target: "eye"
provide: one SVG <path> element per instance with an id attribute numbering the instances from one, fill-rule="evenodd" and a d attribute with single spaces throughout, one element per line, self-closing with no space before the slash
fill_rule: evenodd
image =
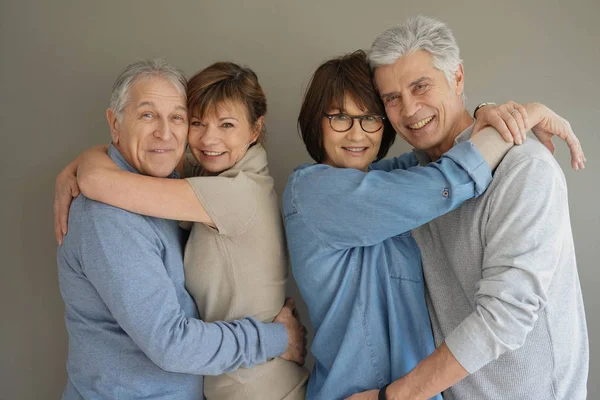
<path id="1" fill-rule="evenodd" d="M 198 127 L 204 126 L 201 121 L 197 120 L 192 120 L 192 122 L 190 124 L 191 126 Z"/>
<path id="2" fill-rule="evenodd" d="M 377 116 L 369 115 L 364 117 L 364 121 L 369 122 L 378 122 L 379 118 Z"/>
<path id="3" fill-rule="evenodd" d="M 391 95 L 387 96 L 384 99 L 384 104 L 387 106 L 392 106 L 398 103 L 399 98 L 400 96 L 396 94 Z"/>
<path id="4" fill-rule="evenodd" d="M 428 86 L 427 84 L 421 83 L 423 84 L 419 84 L 414 87 L 414 92 L 418 94 L 425 92 Z"/>
<path id="5" fill-rule="evenodd" d="M 222 125 L 222 127 L 227 128 L 232 128 L 235 126 L 232 123 L 228 122 L 224 122 Z"/>
<path id="6" fill-rule="evenodd" d="M 185 121 L 185 117 L 182 115 L 181 115 L 178 114 L 173 116 L 173 119 L 179 122 L 181 122 Z"/>
<path id="7" fill-rule="evenodd" d="M 142 113 L 141 117 L 148 119 L 153 117 L 153 114 L 149 112 Z"/>

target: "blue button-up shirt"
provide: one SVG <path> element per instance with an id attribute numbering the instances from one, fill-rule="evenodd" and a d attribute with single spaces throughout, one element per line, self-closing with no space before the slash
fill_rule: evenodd
<path id="1" fill-rule="evenodd" d="M 197 312 L 192 297 L 185 291 L 182 249 L 184 239 L 176 221 L 143 216 L 88 199 L 81 194 L 70 206 L 69 231 L 58 251 L 58 268 L 60 287 L 65 304 L 65 318 L 69 339 L 69 351 L 67 363 L 68 381 L 62 399 L 151 399 L 196 400 L 203 398 L 203 381 L 201 375 L 216 374 L 265 361 L 284 352 L 287 345 L 287 333 L 282 324 L 264 324 L 250 318 L 230 323 L 205 323 L 197 319 Z M 108 154 L 122 170 L 136 173 L 115 147 L 111 146 Z"/>
<path id="2" fill-rule="evenodd" d="M 307 304 L 315 334 L 311 350 L 316 360 L 307 388 L 307 399 L 342 399 L 357 392 L 379 388 L 403 376 L 434 350 L 430 321 L 425 301 L 420 252 L 409 231 L 455 208 L 463 202 L 482 193 L 491 180 L 491 171 L 479 152 L 468 142 L 456 146 L 436 162 L 424 167 L 415 167 L 417 161 L 412 153 L 374 164 L 368 174 L 355 169 L 335 168 L 321 164 L 300 166 L 290 177 L 283 198 L 285 224 L 294 277 Z"/>

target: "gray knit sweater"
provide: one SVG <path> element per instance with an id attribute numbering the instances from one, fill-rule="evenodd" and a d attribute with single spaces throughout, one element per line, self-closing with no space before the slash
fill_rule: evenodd
<path id="1" fill-rule="evenodd" d="M 470 375 L 443 393 L 446 399 L 474 400 L 489 399 L 560 399 L 577 400 L 586 398 L 589 354 L 587 329 L 571 231 L 565 178 L 555 159 L 539 142 L 529 139 L 525 144 L 512 149 L 497 169 L 492 182 L 483 196 L 466 202 L 459 208 L 413 231 L 414 237 L 421 248 L 428 303 L 436 345 L 445 341 L 452 353 Z M 456 141 L 469 139 L 471 131 L 469 127 Z"/>

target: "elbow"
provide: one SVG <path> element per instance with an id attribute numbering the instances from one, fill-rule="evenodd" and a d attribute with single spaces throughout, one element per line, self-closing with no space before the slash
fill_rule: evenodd
<path id="1" fill-rule="evenodd" d="M 95 190 L 96 186 L 94 183 L 97 179 L 97 174 L 96 169 L 92 168 L 83 168 L 79 167 L 77 171 L 77 183 L 82 194 L 86 197 L 93 200 L 98 200 L 96 191 Z"/>

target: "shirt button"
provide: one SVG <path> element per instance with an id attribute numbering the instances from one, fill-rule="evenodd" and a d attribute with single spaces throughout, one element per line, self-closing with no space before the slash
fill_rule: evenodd
<path id="1" fill-rule="evenodd" d="M 444 189 L 442 193 L 442 194 L 444 198 L 448 198 L 449 196 L 449 191 L 448 189 Z"/>

